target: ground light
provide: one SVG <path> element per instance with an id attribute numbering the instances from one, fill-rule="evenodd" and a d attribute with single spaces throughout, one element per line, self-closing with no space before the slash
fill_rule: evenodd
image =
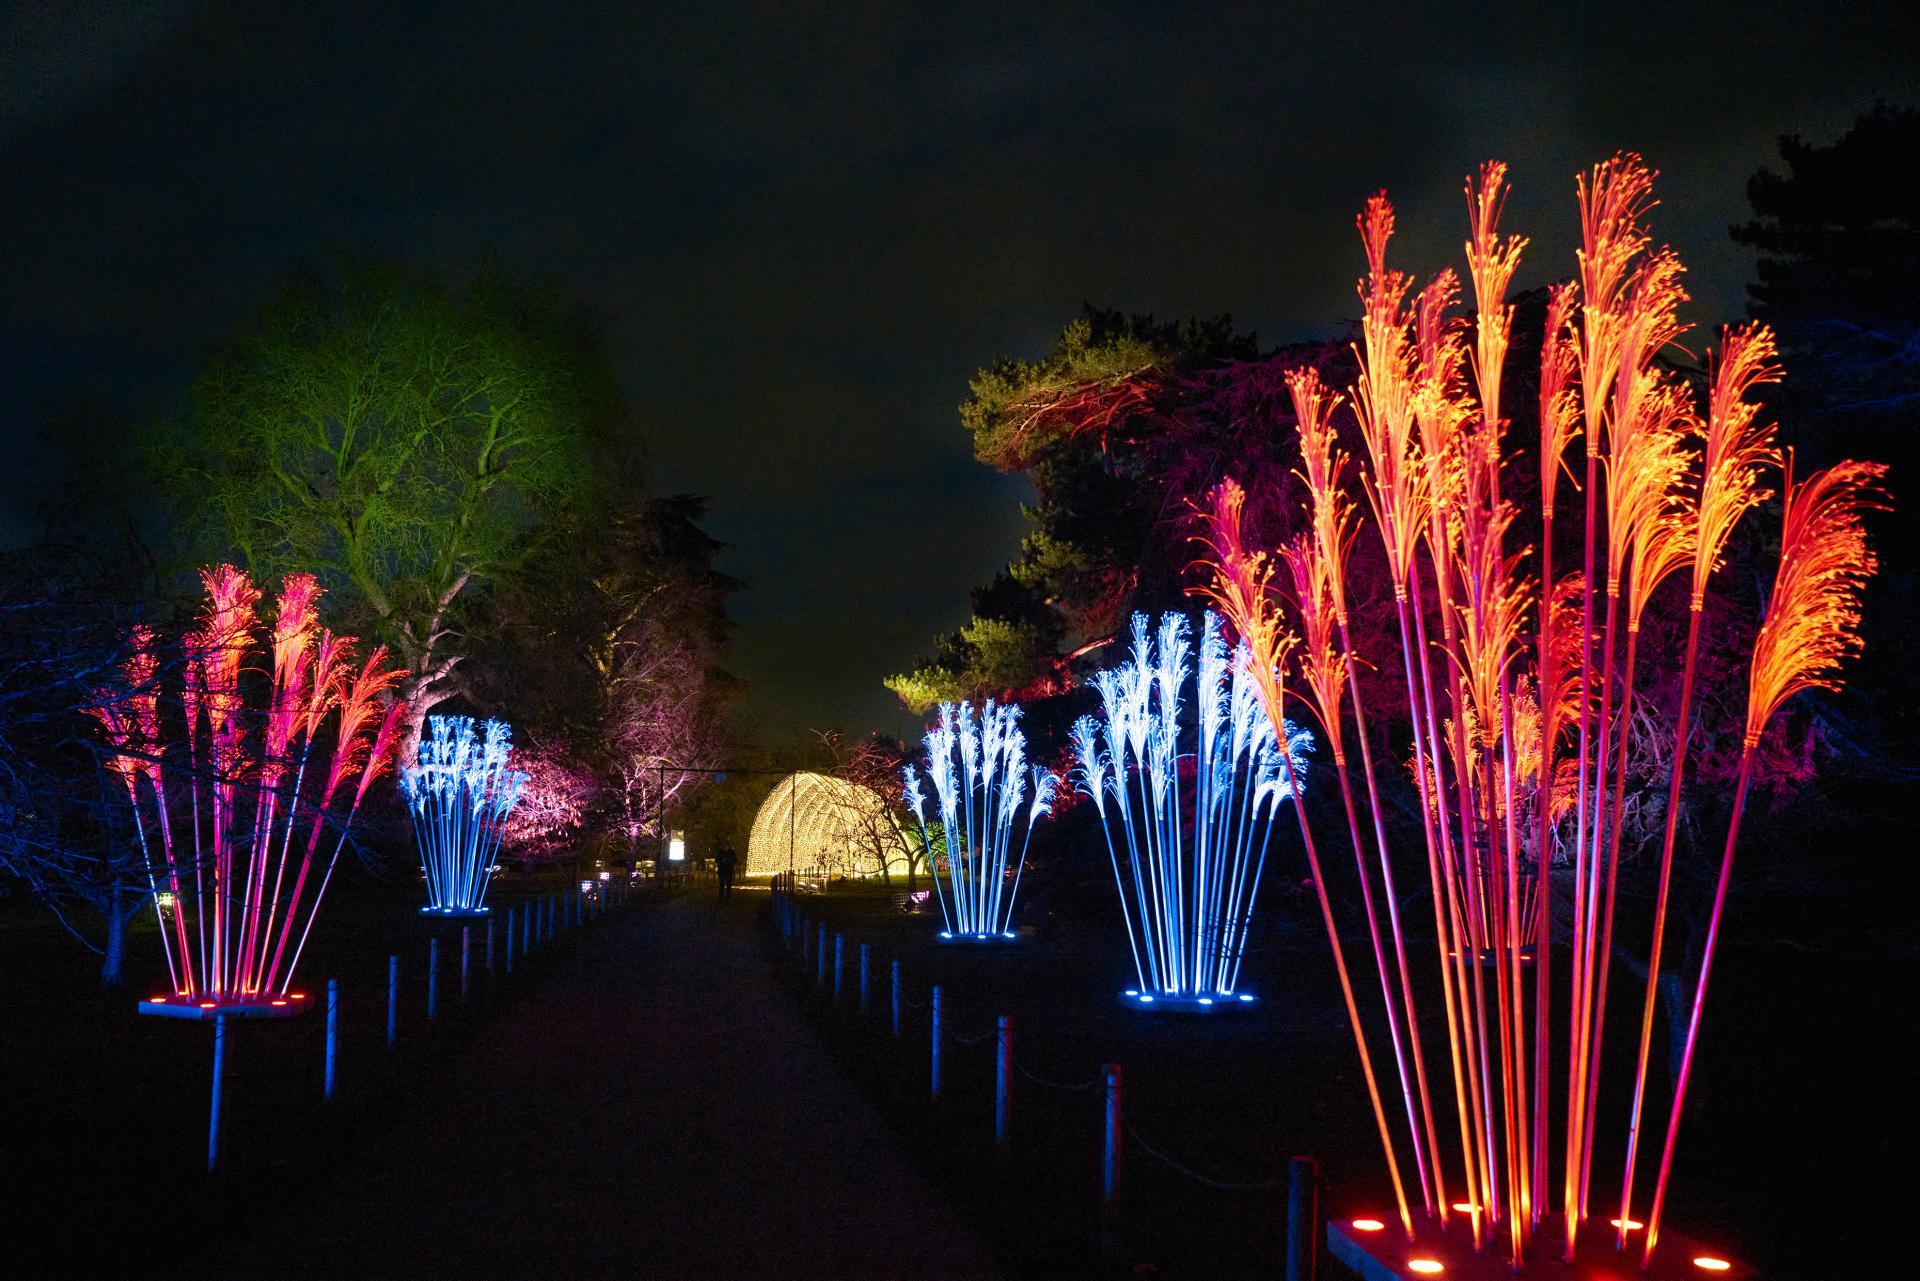
<path id="1" fill-rule="evenodd" d="M 970 703 L 941 703 L 938 724 L 926 735 L 926 779 L 933 784 L 937 812 L 931 831 L 919 772 L 910 764 L 904 771 L 906 802 L 916 816 L 943 915 L 942 942 L 1002 944 L 1018 940 L 1013 925 L 1019 880 L 1034 823 L 1050 811 L 1059 779 L 1047 769 L 1025 763 L 1026 735 L 1018 726 L 1020 707 L 988 699 L 977 714 Z M 1019 854 L 1015 856 L 1013 838 L 1016 825 L 1021 831 Z"/>
<path id="2" fill-rule="evenodd" d="M 1516 1274 L 1500 1251 L 1475 1249 L 1464 1214 L 1445 1230 L 1432 1225 L 1421 1227 L 1410 1242 L 1390 1220 L 1368 1216 L 1330 1221 L 1326 1230 L 1329 1253 L 1345 1268 L 1365 1281 L 1415 1281 L 1420 1278 L 1441 1277 L 1448 1281 L 1512 1281 Z M 1572 1265 L 1555 1260 L 1542 1265 L 1542 1274 L 1558 1281 L 1703 1281 L 1704 1277 L 1755 1278 L 1758 1272 L 1711 1247 L 1668 1232 L 1664 1248 L 1647 1271 L 1641 1271 L 1637 1245 L 1618 1253 L 1610 1246 L 1586 1249 Z M 1554 1244 L 1561 1243 L 1550 1222 L 1543 1226 L 1543 1236 Z"/>
<path id="3" fill-rule="evenodd" d="M 486 896 L 507 819 L 527 787 L 528 774 L 511 768 L 511 728 L 504 722 L 490 718 L 484 725 L 484 736 L 477 735 L 475 718 L 464 716 L 431 716 L 414 764 L 400 771 L 400 788 L 411 815 L 427 883 L 429 902 L 421 914 L 430 916 L 467 917 L 487 914 Z"/>
<path id="4" fill-rule="evenodd" d="M 1094 801 L 1100 816 L 1139 987 L 1123 994 L 1125 1004 L 1200 1014 L 1246 1007 L 1235 990 L 1274 817 L 1304 776 L 1313 736 L 1289 723 L 1286 728 L 1290 769 L 1282 770 L 1280 745 L 1262 708 L 1246 647 L 1230 652 L 1217 613 L 1205 613 L 1198 655 L 1193 752 L 1180 753 L 1183 700 L 1196 675 L 1187 619 L 1181 614 L 1164 614 L 1153 638 L 1145 614 L 1133 615 L 1131 658 L 1091 677 L 1102 703 L 1102 715 L 1081 717 L 1070 730 L 1076 788 Z M 1193 761 L 1191 785 L 1183 781 L 1182 761 Z"/>
<path id="5" fill-rule="evenodd" d="M 317 625 L 318 586 L 311 575 L 291 575 L 282 584 L 268 653 L 256 649 L 258 592 L 242 570 L 222 565 L 201 572 L 205 596 L 196 628 L 184 638 L 184 680 L 174 694 L 185 715 L 162 715 L 156 634 L 136 628 L 118 684 L 98 692 L 92 712 L 112 750 L 103 763 L 126 787 L 173 991 L 139 1003 L 140 1012 L 171 1017 L 279 1017 L 301 1008 L 288 989 L 362 798 L 388 763 L 404 704 L 383 700 L 402 673 L 387 669 L 384 647 L 356 668 L 353 638 L 336 636 Z"/>

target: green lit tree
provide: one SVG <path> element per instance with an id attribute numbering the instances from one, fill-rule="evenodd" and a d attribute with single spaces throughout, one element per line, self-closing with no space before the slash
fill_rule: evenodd
<path id="1" fill-rule="evenodd" d="M 523 288 L 490 270 L 456 286 L 393 263 L 351 263 L 324 275 L 296 275 L 256 319 L 207 359 L 182 417 L 157 429 L 154 454 L 182 513 L 205 519 L 204 538 L 231 548 L 259 574 L 309 569 L 400 657 L 415 735 L 426 712 L 458 691 L 475 596 L 526 567 L 560 512 L 574 520 L 599 503 L 610 479 L 605 439 L 619 412 L 612 381 L 590 332 L 573 309 L 551 293 Z"/>

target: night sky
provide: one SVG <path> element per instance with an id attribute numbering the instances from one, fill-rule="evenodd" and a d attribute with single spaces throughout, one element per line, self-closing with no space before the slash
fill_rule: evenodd
<path id="1" fill-rule="evenodd" d="M 88 388 L 128 415 L 153 413 L 180 392 L 202 347 L 225 336 L 290 264 L 354 244 L 457 267 L 490 250 L 525 275 L 559 277 L 601 317 L 627 393 L 650 426 L 653 488 L 710 495 L 710 531 L 733 546 L 722 567 L 746 581 L 733 667 L 754 686 L 743 729 L 774 743 L 815 727 L 907 726 L 879 682 L 966 618 L 968 590 L 1016 552 L 1024 485 L 976 464 L 955 413 L 971 373 L 1000 354 L 1037 355 L 1083 301 L 1170 316 L 1228 311 L 1268 343 L 1334 332 L 1349 314 L 1360 258 L 1351 218 L 1368 191 L 1385 186 L 1401 208 L 1400 266 L 1459 265 L 1465 173 L 1490 156 L 1514 167 L 1507 227 L 1534 236 L 1520 288 L 1570 270 L 1574 170 L 1627 147 L 1663 172 L 1655 229 L 1687 259 L 1700 322 L 1736 316 L 1751 262 L 1724 232 L 1745 216 L 1744 181 L 1789 130 L 1826 142 L 1877 99 L 1920 102 L 1920 22 L 1907 5 L 1672 6 L 1583 26 L 1527 8 L 1509 20 L 1466 23 L 1435 14 L 1367 17 L 1353 7 L 1102 5 L 1081 8 L 896 6 L 821 14 L 826 5 L 142 5 L 133 11 L 77 2 L 0 6 L 0 420 L 23 481 L 0 491 L 0 540 L 28 540 L 36 464 L 27 427 L 36 401 L 67 388 Z"/>

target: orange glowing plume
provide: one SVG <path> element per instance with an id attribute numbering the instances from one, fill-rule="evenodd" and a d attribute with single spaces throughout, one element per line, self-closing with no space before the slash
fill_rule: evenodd
<path id="1" fill-rule="evenodd" d="M 1778 382 L 1781 376 L 1772 332 L 1763 325 L 1749 324 L 1725 329 L 1709 401 L 1702 490 L 1695 550 L 1690 608 L 1698 612 L 1703 606 L 1706 581 L 1718 565 L 1732 531 L 1746 513 L 1773 495 L 1759 484 L 1760 469 L 1777 461 L 1770 427 L 1758 423 L 1759 407 L 1745 398 L 1756 385 Z"/>
<path id="2" fill-rule="evenodd" d="M 1341 398 L 1325 387 L 1314 369 L 1290 370 L 1285 379 L 1296 411 L 1298 437 L 1305 471 L 1298 473 L 1308 486 L 1311 497 L 1310 512 L 1313 535 L 1325 573 L 1334 620 L 1344 627 L 1347 619 L 1345 576 L 1356 528 L 1354 504 L 1341 483 L 1350 457 L 1339 445 L 1329 417 Z"/>
<path id="3" fill-rule="evenodd" d="M 1314 537 L 1303 533 L 1282 547 L 1281 555 L 1289 570 L 1293 588 L 1291 594 L 1301 626 L 1299 666 L 1308 701 L 1327 737 L 1329 750 L 1337 764 L 1344 765 L 1345 753 L 1341 708 L 1348 672 L 1348 659 L 1335 642 L 1335 625 L 1329 568 Z"/>
<path id="4" fill-rule="evenodd" d="M 1483 417 L 1488 466 L 1498 472 L 1501 427 L 1500 382 L 1510 335 L 1512 308 L 1503 301 L 1527 240 L 1519 236 L 1500 237 L 1497 229 L 1507 190 L 1505 164 L 1490 160 L 1481 166 L 1477 180 L 1469 179 L 1465 189 L 1469 207 L 1471 234 L 1465 248 L 1475 296 L 1476 322 L 1475 370 Z"/>
<path id="5" fill-rule="evenodd" d="M 1860 595 L 1879 562 L 1867 543 L 1862 514 L 1886 506 L 1879 484 L 1887 469 L 1884 464 L 1846 461 L 1792 484 L 1790 457 L 1779 565 L 1766 613 L 1754 643 L 1744 746 L 1751 751 L 1774 712 L 1795 693 L 1812 688 L 1839 689 L 1834 673 L 1840 663 L 1859 652 Z"/>
<path id="6" fill-rule="evenodd" d="M 1577 348 L 1571 337 L 1571 318 L 1576 298 L 1575 286 L 1565 282 L 1550 289 L 1542 354 L 1538 412 L 1541 429 L 1541 444 L 1539 461 L 1541 514 L 1546 522 L 1553 518 L 1559 474 L 1565 469 L 1565 454 L 1579 428 L 1579 403 L 1573 380 L 1578 361 Z"/>
<path id="7" fill-rule="evenodd" d="M 1521 555 L 1502 555 L 1504 535 L 1514 516 L 1511 504 L 1505 504 L 1487 516 L 1484 533 L 1467 541 L 1457 554 L 1458 571 L 1462 580 L 1481 584 L 1476 601 L 1453 603 L 1460 630 L 1459 654 L 1454 659 L 1477 721 L 1484 746 L 1495 746 L 1501 731 L 1500 695 L 1502 680 L 1517 656 L 1517 644 L 1532 596 L 1532 582 L 1515 573 Z"/>
<path id="8" fill-rule="evenodd" d="M 1246 549 L 1243 522 L 1245 491 L 1230 477 L 1216 486 L 1209 496 L 1209 506 L 1200 510 L 1203 532 L 1195 538 L 1209 547 L 1213 572 L 1202 592 L 1215 602 L 1249 649 L 1249 671 L 1271 723 L 1283 726 L 1284 688 L 1281 675 L 1284 662 L 1298 641 L 1286 626 L 1274 603 L 1272 586 L 1274 563 L 1266 553 Z"/>

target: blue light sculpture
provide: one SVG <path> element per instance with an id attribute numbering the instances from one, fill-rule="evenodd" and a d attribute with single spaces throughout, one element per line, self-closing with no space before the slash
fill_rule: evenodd
<path id="1" fill-rule="evenodd" d="M 500 848 L 504 824 L 525 789 L 529 774 L 511 768 L 511 728 L 504 722 L 490 718 L 484 724 L 484 740 L 476 737 L 473 717 L 428 717 L 428 735 L 420 744 L 417 762 L 401 771 L 400 786 L 412 817 L 428 886 L 429 902 L 423 915 L 479 916 L 492 910 L 484 904 L 492 867 Z"/>
<path id="2" fill-rule="evenodd" d="M 1131 659 L 1093 676 L 1104 717 L 1084 716 L 1071 729 L 1075 784 L 1099 810 L 1140 986 L 1123 994 L 1126 1002 L 1143 1008 L 1206 1011 L 1240 1006 L 1254 1000 L 1236 989 L 1258 883 L 1264 867 L 1273 818 L 1294 793 L 1248 667 L 1249 653 L 1243 644 L 1229 654 L 1218 615 L 1206 613 L 1199 653 L 1191 792 L 1180 768 L 1181 694 L 1191 672 L 1188 620 L 1175 613 L 1160 618 L 1157 648 L 1150 640 L 1146 615 L 1133 615 Z M 1286 749 L 1294 786 L 1304 778 L 1313 735 L 1288 721 Z"/>
<path id="3" fill-rule="evenodd" d="M 937 726 L 926 735 L 926 776 L 934 787 L 946 869 L 946 886 L 942 890 L 939 858 L 934 857 L 920 776 L 912 765 L 905 767 L 905 799 L 918 820 L 945 926 L 941 939 L 986 942 L 1016 939 L 1012 924 L 1019 882 L 1034 822 L 1051 810 L 1059 779 L 1048 770 L 1025 763 L 1025 735 L 1017 726 L 1021 708 L 1014 704 L 998 705 L 989 698 L 977 716 L 969 703 L 942 703 Z M 1013 828 L 1024 819 L 1019 859 L 1010 863 Z"/>

